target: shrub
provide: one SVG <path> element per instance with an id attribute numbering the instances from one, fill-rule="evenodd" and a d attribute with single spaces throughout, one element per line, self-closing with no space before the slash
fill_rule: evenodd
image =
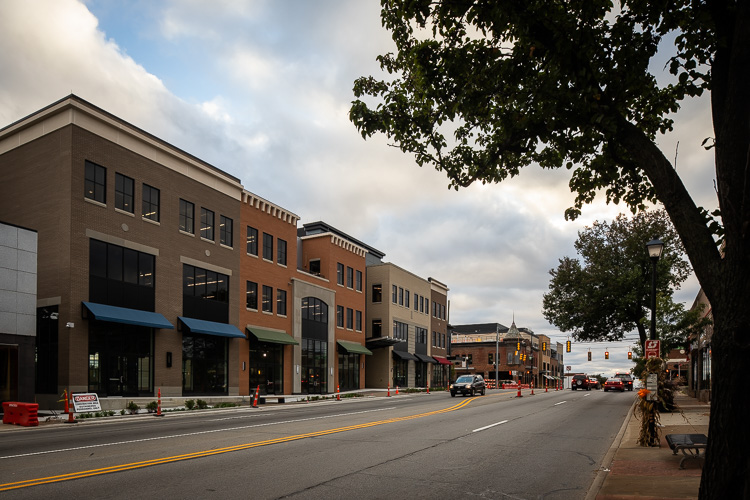
<path id="1" fill-rule="evenodd" d="M 137 414 L 140 408 L 134 401 L 130 401 L 127 405 L 126 407 L 128 411 L 129 411 L 131 415 Z"/>
<path id="2" fill-rule="evenodd" d="M 192 410 L 195 406 L 195 401 L 191 399 L 185 401 L 185 405 L 188 410 Z"/>
<path id="3" fill-rule="evenodd" d="M 156 412 L 158 408 L 158 404 L 156 401 L 152 401 L 146 405 L 146 408 L 149 413 L 154 413 Z"/>
<path id="4" fill-rule="evenodd" d="M 206 409 L 208 406 L 207 402 L 201 399 L 197 399 L 196 403 L 199 409 Z"/>

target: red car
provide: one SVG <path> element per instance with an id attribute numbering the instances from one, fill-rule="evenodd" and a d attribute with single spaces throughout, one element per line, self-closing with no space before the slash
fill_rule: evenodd
<path id="1" fill-rule="evenodd" d="M 606 392 L 610 390 L 617 390 L 624 393 L 625 388 L 622 379 L 618 378 L 608 378 L 604 385 L 604 391 Z"/>

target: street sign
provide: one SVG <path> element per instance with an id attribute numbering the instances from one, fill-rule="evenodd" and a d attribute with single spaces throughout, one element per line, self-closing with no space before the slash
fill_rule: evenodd
<path id="1" fill-rule="evenodd" d="M 653 357 L 660 357 L 660 340 L 645 340 L 645 359 L 649 359 Z"/>

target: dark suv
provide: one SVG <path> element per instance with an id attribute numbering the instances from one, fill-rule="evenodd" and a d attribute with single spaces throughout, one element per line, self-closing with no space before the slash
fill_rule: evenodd
<path id="1" fill-rule="evenodd" d="M 485 382 L 482 375 L 461 375 L 454 383 L 450 385 L 450 393 L 453 398 L 458 393 L 465 395 L 469 394 L 473 397 L 476 393 L 485 394 Z"/>
<path id="2" fill-rule="evenodd" d="M 573 390 L 582 389 L 587 390 L 591 390 L 589 379 L 587 375 L 574 375 L 571 382 L 571 389 Z"/>
<path id="3" fill-rule="evenodd" d="M 631 375 L 627 373 L 616 373 L 614 378 L 620 378 L 623 382 L 624 388 L 627 390 L 632 391 L 633 389 L 633 379 Z"/>

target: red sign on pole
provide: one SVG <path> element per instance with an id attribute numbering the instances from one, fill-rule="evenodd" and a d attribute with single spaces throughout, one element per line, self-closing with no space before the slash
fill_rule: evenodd
<path id="1" fill-rule="evenodd" d="M 649 359 L 653 357 L 660 357 L 660 340 L 646 340 L 645 345 L 645 359 Z"/>

